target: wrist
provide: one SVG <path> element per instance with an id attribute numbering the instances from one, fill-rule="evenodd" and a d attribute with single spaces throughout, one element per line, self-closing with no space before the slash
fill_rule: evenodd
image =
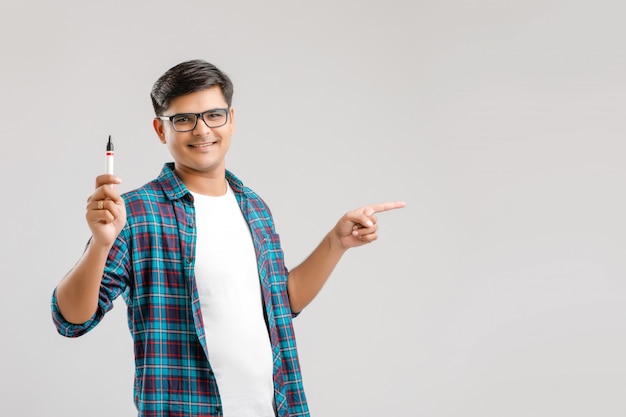
<path id="1" fill-rule="evenodd" d="M 337 253 L 341 255 L 349 249 L 343 245 L 341 238 L 336 231 L 333 231 L 328 234 L 326 238 L 328 245 L 330 251 Z"/>

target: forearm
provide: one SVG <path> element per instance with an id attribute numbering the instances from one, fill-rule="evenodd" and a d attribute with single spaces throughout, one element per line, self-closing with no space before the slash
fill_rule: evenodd
<path id="1" fill-rule="evenodd" d="M 329 277 L 346 250 L 334 236 L 330 232 L 306 260 L 290 271 L 288 279 L 288 290 L 291 310 L 295 313 L 302 311 L 315 297 L 319 292 Z"/>
<path id="2" fill-rule="evenodd" d="M 68 322 L 76 324 L 82 324 L 91 318 L 96 311 L 98 304 L 100 285 L 106 261 L 110 248 L 96 245 L 94 245 L 92 240 L 81 258 L 75 266 L 61 281 L 57 287 L 56 293 L 58 306 L 61 313 Z"/>

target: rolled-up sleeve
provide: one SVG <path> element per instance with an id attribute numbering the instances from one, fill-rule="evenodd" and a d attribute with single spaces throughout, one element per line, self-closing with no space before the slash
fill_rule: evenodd
<path id="1" fill-rule="evenodd" d="M 71 323 L 64 318 L 59 309 L 57 295 L 57 288 L 55 288 L 52 295 L 51 306 L 52 320 L 59 334 L 66 337 L 79 337 L 93 329 L 113 307 L 113 301 L 128 289 L 128 253 L 124 233 L 120 233 L 109 255 L 100 287 L 98 304 L 98 308 L 92 317 L 84 323 L 80 324 Z"/>
<path id="2" fill-rule="evenodd" d="M 56 287 L 52 295 L 51 310 L 52 308 L 52 319 L 59 334 L 66 337 L 78 337 L 88 332 L 100 322 L 104 314 L 104 313 L 100 305 L 95 314 L 87 321 L 81 324 L 76 324 L 68 322 L 61 313 L 58 305 L 56 293 Z"/>

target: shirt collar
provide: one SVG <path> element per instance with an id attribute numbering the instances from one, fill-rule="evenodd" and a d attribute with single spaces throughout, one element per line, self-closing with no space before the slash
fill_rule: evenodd
<path id="1" fill-rule="evenodd" d="M 160 174 L 157 179 L 157 181 L 161 186 L 166 196 L 171 200 L 177 200 L 191 194 L 182 181 L 175 173 L 174 169 L 175 166 L 173 162 L 169 162 L 164 164 Z M 243 183 L 230 171 L 226 170 L 226 178 L 235 193 L 243 193 L 244 189 Z"/>

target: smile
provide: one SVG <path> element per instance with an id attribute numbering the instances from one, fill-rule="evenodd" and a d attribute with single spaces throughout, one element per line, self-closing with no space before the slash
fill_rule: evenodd
<path id="1" fill-rule="evenodd" d="M 191 144 L 187 145 L 193 148 L 202 148 L 211 146 L 215 144 L 217 142 L 202 142 L 204 143 L 199 143 Z"/>

